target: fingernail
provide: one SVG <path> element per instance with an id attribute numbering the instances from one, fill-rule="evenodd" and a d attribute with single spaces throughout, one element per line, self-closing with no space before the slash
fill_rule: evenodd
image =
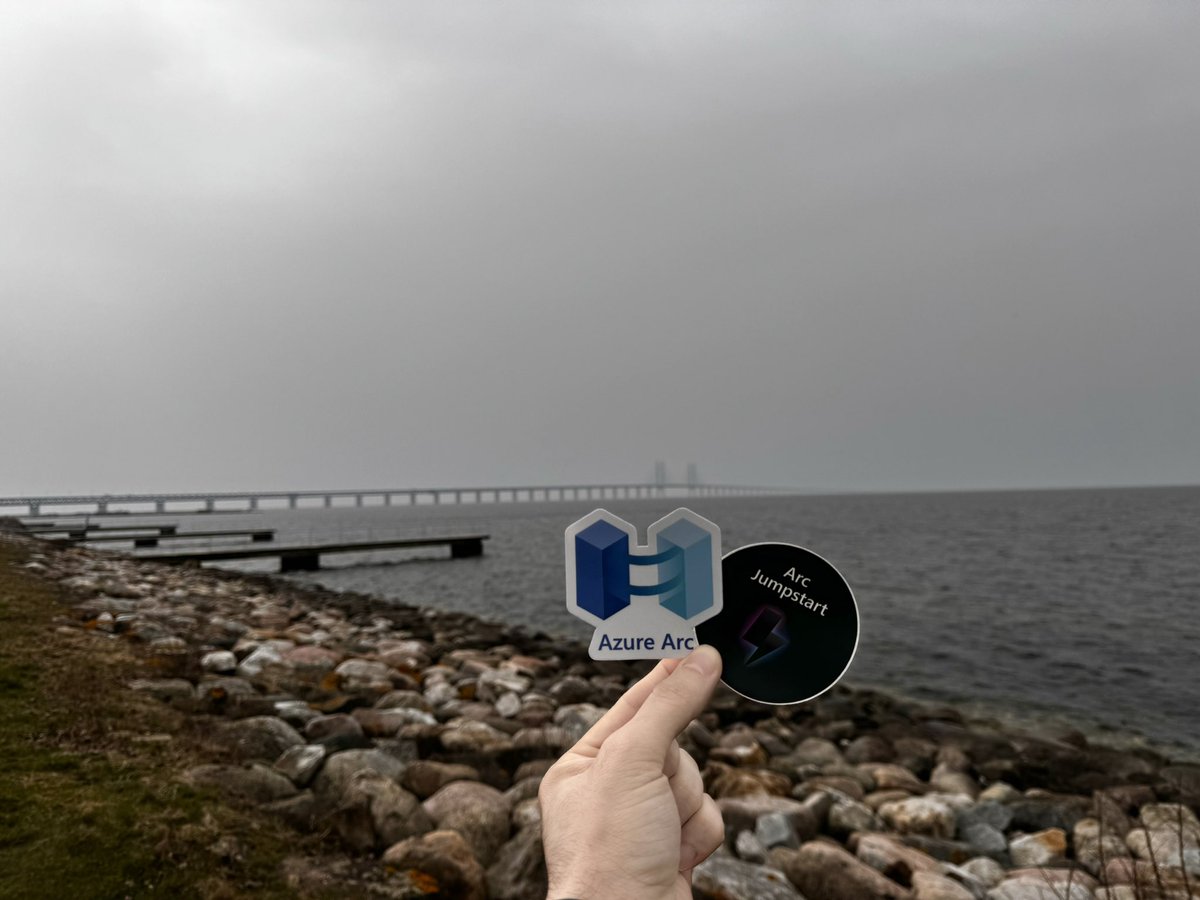
<path id="1" fill-rule="evenodd" d="M 702 645 L 691 653 L 684 662 L 684 666 L 695 670 L 704 675 L 709 675 L 719 670 L 721 660 L 718 652 L 712 647 L 708 645 Z"/>

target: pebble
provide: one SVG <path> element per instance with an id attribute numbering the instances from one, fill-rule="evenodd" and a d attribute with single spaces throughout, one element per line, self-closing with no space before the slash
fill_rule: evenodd
<path id="1" fill-rule="evenodd" d="M 505 718 L 511 718 L 521 711 L 522 707 L 520 696 L 513 692 L 506 692 L 499 697 L 495 704 L 495 709 L 497 714 Z"/>
<path id="2" fill-rule="evenodd" d="M 1030 877 L 1007 880 L 987 892 L 986 900 L 1095 900 L 1095 893 L 1080 885 L 1074 884 L 1070 886 L 1048 883 L 1044 880 Z"/>
<path id="3" fill-rule="evenodd" d="M 424 809 L 440 829 L 448 829 L 460 832 L 483 865 L 490 865 L 502 845 L 507 841 L 510 830 L 510 804 L 502 793 L 489 785 L 467 781 L 455 781 L 441 788 L 424 802 Z"/>
<path id="4" fill-rule="evenodd" d="M 779 846 L 797 848 L 800 842 L 796 829 L 788 815 L 780 812 L 774 812 L 759 816 L 756 821 L 754 834 L 762 845 L 768 849 Z"/>
<path id="5" fill-rule="evenodd" d="M 1014 837 L 1009 844 L 1009 852 L 1013 863 L 1017 868 L 1044 866 L 1064 857 L 1067 847 L 1066 836 L 1062 829 L 1054 828 L 1031 834 Z"/>
<path id="6" fill-rule="evenodd" d="M 767 849 L 753 831 L 743 830 L 736 835 L 734 848 L 735 852 L 740 859 L 755 863 L 764 863 L 767 858 Z"/>
<path id="7" fill-rule="evenodd" d="M 539 819 L 537 824 L 520 829 L 499 851 L 494 862 L 485 870 L 489 900 L 541 900 L 546 896 L 548 888 L 543 846 Z"/>
<path id="8" fill-rule="evenodd" d="M 918 834 L 947 839 L 953 839 L 957 830 L 957 823 L 954 809 L 943 801 L 929 797 L 915 797 L 884 804 L 879 810 L 879 815 L 886 824 L 903 834 Z"/>
<path id="9" fill-rule="evenodd" d="M 405 767 L 399 781 L 402 785 L 422 799 L 426 799 L 451 782 L 464 780 L 469 781 L 479 781 L 479 772 L 471 766 L 426 760 L 418 760 Z"/>
<path id="10" fill-rule="evenodd" d="M 918 871 L 913 874 L 912 881 L 913 900 L 976 900 L 975 895 L 960 884 L 940 874 L 926 871 Z"/>
<path id="11" fill-rule="evenodd" d="M 465 900 L 487 900 L 486 874 L 461 835 L 452 831 L 439 830 L 401 841 L 389 847 L 382 855 L 382 864 L 394 869 L 413 872 L 426 876 L 426 883 L 434 885 L 443 896 L 461 898 Z"/>
<path id="12" fill-rule="evenodd" d="M 266 803 L 295 795 L 297 790 L 293 783 L 283 775 L 260 763 L 255 763 L 248 766 L 202 765 L 187 770 L 182 777 L 185 782 L 197 787 L 216 789 L 227 796 L 237 797 L 256 803 Z"/>
<path id="13" fill-rule="evenodd" d="M 743 798 L 724 798 L 717 800 L 717 805 L 722 814 L 727 831 L 735 832 L 742 830 L 756 831 L 759 818 L 775 813 L 781 814 L 786 817 L 799 837 L 807 841 L 815 836 L 817 831 L 815 817 L 812 811 L 801 802 L 787 798 L 763 795 L 759 795 Z"/>
<path id="14" fill-rule="evenodd" d="M 698 900 L 730 900 L 734 898 L 752 898 L 756 900 L 804 900 L 788 880 L 788 876 L 777 869 L 767 866 L 754 864 L 725 855 L 714 855 L 693 870 L 692 896 Z"/>
<path id="15" fill-rule="evenodd" d="M 1008 848 L 1008 844 L 1002 831 L 984 822 L 976 822 L 961 830 L 961 838 L 978 854 L 997 857 L 1004 853 Z"/>
<path id="16" fill-rule="evenodd" d="M 377 749 L 351 749 L 330 754 L 313 783 L 314 791 L 320 796 L 327 798 L 334 806 L 346 792 L 351 778 L 359 771 L 368 770 L 374 771 L 390 779 L 398 782 L 405 768 L 402 762 L 390 754 Z"/>
<path id="17" fill-rule="evenodd" d="M 220 736 L 241 759 L 261 759 L 273 762 L 287 749 L 304 744 L 304 740 L 294 728 L 282 719 L 274 716 L 255 716 L 226 724 L 220 730 Z"/>
<path id="18" fill-rule="evenodd" d="M 305 787 L 313 780 L 327 756 L 327 748 L 318 744 L 308 744 L 289 748 L 274 762 L 274 768 L 300 787 Z"/>
<path id="19" fill-rule="evenodd" d="M 864 863 L 837 845 L 813 840 L 795 851 L 777 847 L 769 856 L 770 861 L 778 865 L 803 896 L 825 900 L 862 900 L 869 897 L 875 900 L 909 900 L 910 896 L 907 889 Z"/>
<path id="20" fill-rule="evenodd" d="M 408 837 L 421 834 L 432 829 L 432 822 L 414 795 L 400 787 L 395 781 L 374 770 L 364 769 L 352 774 L 340 793 L 337 805 L 330 818 L 343 841 L 359 852 L 383 849 Z"/>
<path id="21" fill-rule="evenodd" d="M 214 650 L 202 656 L 200 662 L 201 668 L 208 672 L 216 674 L 233 674 L 237 668 L 237 657 L 229 650 Z"/>
<path id="22" fill-rule="evenodd" d="M 994 859 L 983 857 L 977 857 L 963 863 L 960 868 L 983 885 L 990 887 L 997 885 L 1003 880 L 1005 873 L 1004 867 Z"/>
<path id="23" fill-rule="evenodd" d="M 283 642 L 285 646 L 281 647 L 277 642 L 268 642 L 257 647 L 236 666 L 238 676 L 252 680 L 261 674 L 266 667 L 273 664 L 281 664 L 283 659 L 281 650 L 290 649 L 290 642 Z"/>

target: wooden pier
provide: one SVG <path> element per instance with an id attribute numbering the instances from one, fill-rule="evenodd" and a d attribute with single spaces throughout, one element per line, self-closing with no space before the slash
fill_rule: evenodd
<path id="1" fill-rule="evenodd" d="M 484 541 L 491 537 L 485 533 L 446 536 L 371 540 L 283 546 L 257 547 L 238 546 L 218 548 L 179 549 L 160 552 L 137 554 L 137 559 L 172 563 L 201 564 L 207 562 L 232 561 L 276 557 L 280 558 L 280 572 L 313 571 L 320 569 L 320 558 L 325 555 L 391 549 L 406 549 L 433 546 L 448 546 L 453 559 L 482 556 Z"/>
<path id="2" fill-rule="evenodd" d="M 179 541 L 193 539 L 205 539 L 227 537 L 246 537 L 256 543 L 273 541 L 276 533 L 274 529 L 251 529 L 178 532 L 173 528 L 168 532 L 155 532 L 152 527 L 126 531 L 114 534 L 107 530 L 103 533 L 83 533 L 73 532 L 62 538 L 53 537 L 49 538 L 52 542 L 70 544 L 108 542 L 132 542 L 136 548 L 148 548 L 157 547 L 160 541 Z"/>
<path id="3" fill-rule="evenodd" d="M 161 535 L 174 535 L 179 527 L 176 523 L 131 525 L 113 525 L 82 523 L 63 525 L 52 523 L 27 523 L 22 526 L 26 533 L 42 536 L 61 533 L 78 540 L 80 535 L 95 533 L 102 533 L 106 536 L 132 532 L 155 532 Z M 118 536 L 108 539 L 120 539 Z"/>

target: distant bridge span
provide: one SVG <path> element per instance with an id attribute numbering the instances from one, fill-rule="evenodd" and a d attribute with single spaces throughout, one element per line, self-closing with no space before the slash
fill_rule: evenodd
<path id="1" fill-rule="evenodd" d="M 792 489 L 730 485 L 707 485 L 680 483 L 620 483 L 616 484 L 577 484 L 542 486 L 445 487 L 354 490 L 125 494 L 0 497 L 0 514 L 32 516 L 49 515 L 101 515 L 115 513 L 175 513 L 251 511 L 261 509 L 280 509 L 443 504 L 655 498 L 679 498 L 792 493 Z"/>

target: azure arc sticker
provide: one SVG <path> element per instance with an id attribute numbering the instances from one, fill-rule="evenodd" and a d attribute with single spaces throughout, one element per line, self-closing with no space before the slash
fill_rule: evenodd
<path id="1" fill-rule="evenodd" d="M 596 627 L 588 650 L 593 659 L 634 659 L 683 657 L 697 646 L 695 626 L 719 613 L 723 605 L 720 530 L 716 524 L 682 507 L 649 526 L 647 546 L 638 546 L 636 526 L 600 508 L 567 527 L 565 537 L 566 567 L 566 603 L 568 611 Z"/>

